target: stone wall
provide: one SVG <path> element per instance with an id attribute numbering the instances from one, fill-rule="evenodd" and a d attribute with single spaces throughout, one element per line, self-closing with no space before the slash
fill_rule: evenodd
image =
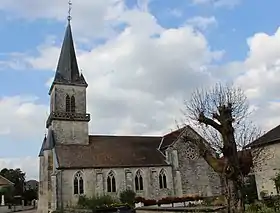
<path id="1" fill-rule="evenodd" d="M 51 112 L 54 111 L 61 112 L 65 112 L 66 108 L 66 97 L 67 93 L 70 97 L 74 95 L 76 103 L 76 113 L 82 113 L 82 114 L 86 113 L 86 88 L 84 87 L 79 86 L 63 85 L 55 85 L 51 94 L 51 108 Z"/>
<path id="2" fill-rule="evenodd" d="M 83 173 L 84 187 L 85 195 L 89 196 L 96 195 L 101 195 L 108 194 L 114 197 L 119 197 L 120 193 L 126 189 L 130 189 L 134 190 L 135 186 L 134 179 L 137 171 L 140 170 L 143 178 L 143 184 L 144 190 L 135 192 L 139 196 L 151 199 L 158 199 L 163 197 L 172 196 L 174 193 L 173 184 L 172 171 L 171 167 L 142 167 L 140 168 L 123 168 L 101 169 L 87 169 L 79 170 Z M 64 202 L 64 207 L 75 205 L 78 199 L 79 195 L 73 195 L 73 182 L 74 176 L 78 170 L 63 170 L 61 176 L 62 174 L 62 186 L 59 187 L 58 192 L 62 194 L 62 198 Z M 116 192 L 107 192 L 107 176 L 111 171 L 114 173 L 116 181 Z M 159 172 L 164 169 L 167 179 L 167 189 L 159 189 L 158 178 Z"/>
<path id="3" fill-rule="evenodd" d="M 88 127 L 88 122 L 78 121 L 68 121 L 54 120 L 53 119 L 51 128 L 54 130 L 54 137 L 57 144 L 82 144 L 86 145 L 89 144 Z"/>
<path id="4" fill-rule="evenodd" d="M 40 157 L 39 179 L 39 192 L 38 211 L 40 213 L 46 213 L 51 206 L 52 200 L 52 189 L 49 188 L 52 186 L 51 175 L 53 173 L 53 160 L 50 160 L 50 157 L 53 157 L 52 152 L 54 151 L 50 150 L 44 150 L 44 155 Z M 52 163 L 52 165 L 49 165 L 49 163 Z"/>
<path id="5" fill-rule="evenodd" d="M 173 171 L 174 181 L 177 188 L 177 191 L 180 190 L 182 195 L 198 194 L 202 196 L 213 196 L 221 194 L 221 181 L 220 177 L 208 164 L 204 159 L 199 156 L 198 151 L 195 147 L 179 139 L 174 145 L 167 150 L 171 162 L 173 166 Z M 179 186 L 181 181 L 181 190 Z"/>
<path id="6" fill-rule="evenodd" d="M 259 194 L 263 191 L 269 194 L 270 195 L 276 195 L 277 193 L 275 185 L 273 180 L 272 180 L 280 170 L 280 143 L 276 144 L 272 144 L 263 148 L 257 150 L 253 150 L 252 154 L 253 154 L 254 167 L 254 171 L 257 190 L 259 199 L 261 198 Z"/>
<path id="7" fill-rule="evenodd" d="M 54 131 L 54 135 L 56 143 L 71 144 L 89 144 L 88 129 L 88 121 L 71 121 L 53 120 L 51 126 Z M 75 113 L 87 114 L 86 103 L 86 88 L 79 86 L 59 85 L 55 85 L 53 90 L 51 94 L 51 112 L 55 111 L 58 112 L 66 112 L 66 97 L 67 93 L 71 98 L 72 94 L 75 98 Z"/>

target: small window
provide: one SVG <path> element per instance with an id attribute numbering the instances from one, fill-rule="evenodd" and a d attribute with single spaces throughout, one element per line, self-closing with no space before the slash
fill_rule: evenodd
<path id="1" fill-rule="evenodd" d="M 110 172 L 107 178 L 107 192 L 116 192 L 116 182 L 115 177 L 113 172 Z"/>
<path id="2" fill-rule="evenodd" d="M 70 97 L 67 93 L 66 98 L 66 112 L 70 112 Z"/>
<path id="3" fill-rule="evenodd" d="M 74 180 L 73 184 L 74 192 L 75 196 L 77 194 L 84 194 L 84 183 L 83 179 L 82 174 L 81 172 L 77 172 L 75 176 L 74 175 Z"/>
<path id="4" fill-rule="evenodd" d="M 167 182 L 166 175 L 164 171 L 165 170 L 161 170 L 160 174 L 159 175 L 159 188 L 161 189 L 163 189 L 167 188 Z"/>
<path id="5" fill-rule="evenodd" d="M 140 171 L 139 170 L 136 172 L 135 181 L 135 189 L 136 191 L 140 191 L 143 190 L 143 178 Z"/>

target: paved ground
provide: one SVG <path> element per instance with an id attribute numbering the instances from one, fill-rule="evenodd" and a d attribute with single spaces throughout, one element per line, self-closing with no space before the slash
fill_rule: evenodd
<path id="1" fill-rule="evenodd" d="M 8 206 L 5 206 L 5 208 L 1 207 L 3 208 L 0 208 L 0 213 L 6 213 L 17 212 L 21 213 L 19 212 L 26 213 L 36 213 L 36 209 L 31 208 L 33 207 L 27 206 L 23 206 L 25 207 L 20 206 L 16 206 L 11 208 L 12 209 L 8 209 Z"/>
<path id="2" fill-rule="evenodd" d="M 34 209 L 30 210 L 20 211 L 22 213 L 36 213 L 36 210 L 38 209 Z"/>

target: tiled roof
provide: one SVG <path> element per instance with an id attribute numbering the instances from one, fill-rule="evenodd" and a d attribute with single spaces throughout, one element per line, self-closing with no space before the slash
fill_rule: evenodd
<path id="1" fill-rule="evenodd" d="M 0 175 L 0 186 L 6 186 L 13 185 L 13 183 L 4 177 Z"/>
<path id="2" fill-rule="evenodd" d="M 163 136 L 163 140 L 160 147 L 161 150 L 166 148 L 168 146 L 172 144 L 178 137 L 183 131 L 186 128 L 184 127 L 182 128 L 181 128 L 177 130 Z"/>
<path id="3" fill-rule="evenodd" d="M 48 131 L 48 135 L 44 137 L 41 148 L 39 153 L 39 157 L 43 156 L 43 151 L 45 150 L 49 150 L 53 149 L 53 148 L 55 145 L 54 133 L 52 129 L 49 129 Z"/>
<path id="4" fill-rule="evenodd" d="M 87 168 L 122 167 L 128 167 L 155 166 L 159 166 L 168 165 L 165 161 L 165 159 L 161 152 L 157 149 L 161 141 L 162 137 L 144 136 L 111 136 L 95 135 L 93 136 L 89 136 L 90 141 L 90 145 L 59 145 L 57 144 L 55 148 L 60 169 L 61 168 Z"/>
<path id="5" fill-rule="evenodd" d="M 267 145 L 271 143 L 280 142 L 280 125 L 278 125 L 278 126 L 272 129 L 254 141 L 246 146 L 247 147 L 251 147 Z"/>
<path id="6" fill-rule="evenodd" d="M 46 135 L 45 135 L 43 140 L 39 154 L 39 158 L 40 157 L 44 155 L 43 153 L 45 149 L 44 147 L 46 146 L 46 139 L 47 141 Z"/>

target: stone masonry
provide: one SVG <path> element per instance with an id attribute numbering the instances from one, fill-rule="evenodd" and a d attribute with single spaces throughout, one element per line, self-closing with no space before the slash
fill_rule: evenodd
<path id="1" fill-rule="evenodd" d="M 272 180 L 280 170 L 280 143 L 275 143 L 277 144 L 272 144 L 264 147 L 260 149 L 255 150 L 257 157 L 253 156 L 254 164 L 254 171 L 257 190 L 259 199 L 261 199 L 260 193 L 263 192 L 267 194 L 268 195 L 275 195 L 278 193 L 277 192 L 274 181 Z"/>

